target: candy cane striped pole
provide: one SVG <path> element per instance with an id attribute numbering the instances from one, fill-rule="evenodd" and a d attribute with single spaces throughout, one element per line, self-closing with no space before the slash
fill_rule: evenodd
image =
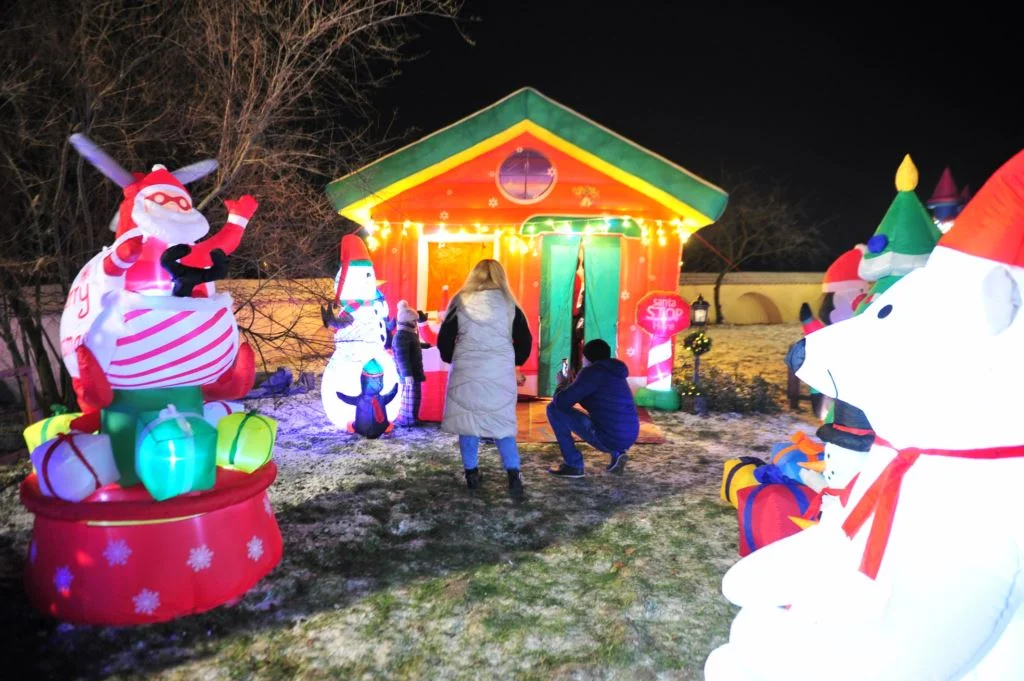
<path id="1" fill-rule="evenodd" d="M 647 377 L 647 389 L 657 391 L 670 391 L 673 363 L 672 337 L 654 335 L 652 339 L 652 344 L 648 354 Z"/>

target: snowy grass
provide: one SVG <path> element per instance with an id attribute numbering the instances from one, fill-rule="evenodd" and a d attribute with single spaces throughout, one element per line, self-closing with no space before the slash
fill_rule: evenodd
<path id="1" fill-rule="evenodd" d="M 25 464 L 0 468 L 0 617 L 4 643 L 32 672 L 24 678 L 292 679 L 463 678 L 540 679 L 699 679 L 707 652 L 725 639 L 734 610 L 719 594 L 721 575 L 736 559 L 736 512 L 717 498 L 723 460 L 764 450 L 798 429 L 814 432 L 809 414 L 766 416 L 654 414 L 669 439 L 664 445 L 636 447 L 625 476 L 603 475 L 604 458 L 587 449 L 588 477 L 580 481 L 558 480 L 543 472 L 559 458 L 555 445 L 521 445 L 527 500 L 518 504 L 509 499 L 497 452 L 487 445 L 480 456 L 484 485 L 474 496 L 465 489 L 455 439 L 431 426 L 375 441 L 353 438 L 325 425 L 317 392 L 277 403 L 263 399 L 258 406 L 281 422 L 275 457 L 281 473 L 270 493 L 286 544 L 284 562 L 238 604 L 166 624 L 127 629 L 58 625 L 31 611 L 20 588 L 20 571 L 32 518 L 18 505 L 16 484 L 28 471 Z M 758 373 L 784 386 L 785 368 L 776 366 L 800 327 L 785 326 L 711 328 L 714 350 L 701 362 L 749 376 Z"/>

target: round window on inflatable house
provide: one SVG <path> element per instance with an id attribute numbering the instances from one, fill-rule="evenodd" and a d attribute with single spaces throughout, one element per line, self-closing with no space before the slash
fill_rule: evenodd
<path id="1" fill-rule="evenodd" d="M 533 149 L 518 149 L 505 159 L 501 165 L 497 174 L 498 187 L 504 196 L 513 202 L 527 204 L 538 202 L 547 196 L 555 185 L 556 173 L 553 163 L 541 153 Z"/>

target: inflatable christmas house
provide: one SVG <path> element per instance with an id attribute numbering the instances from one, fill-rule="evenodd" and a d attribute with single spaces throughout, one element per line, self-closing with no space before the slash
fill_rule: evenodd
<path id="1" fill-rule="evenodd" d="M 584 339 L 603 338 L 629 368 L 629 381 L 635 389 L 660 380 L 657 368 L 672 359 L 672 338 L 643 329 L 640 302 L 651 293 L 677 294 L 683 244 L 690 235 L 719 218 L 726 206 L 727 193 L 666 159 L 635 144 L 528 87 L 330 184 L 326 193 L 338 212 L 367 229 L 369 252 L 387 300 L 408 300 L 409 307 L 428 312 L 427 330 L 444 308 L 441 298 L 446 288 L 453 296 L 479 259 L 497 258 L 505 268 L 513 292 L 532 326 L 536 345 L 523 369 L 526 379 L 521 394 L 551 396 L 563 358 L 573 359 L 574 323 L 582 322 Z M 426 378 L 420 415 L 441 413 L 437 387 L 446 373 L 435 347 L 422 353 Z M 576 314 L 576 274 L 582 267 L 583 315 Z M 677 309 L 663 299 L 648 307 L 670 313 Z"/>

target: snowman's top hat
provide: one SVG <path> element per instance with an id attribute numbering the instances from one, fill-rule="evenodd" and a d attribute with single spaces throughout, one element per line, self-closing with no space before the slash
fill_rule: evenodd
<path id="1" fill-rule="evenodd" d="M 834 403 L 834 418 L 833 422 L 821 426 L 816 432 L 817 437 L 824 442 L 854 451 L 863 452 L 869 451 L 875 439 L 875 435 L 867 418 L 861 410 L 837 399 Z"/>

